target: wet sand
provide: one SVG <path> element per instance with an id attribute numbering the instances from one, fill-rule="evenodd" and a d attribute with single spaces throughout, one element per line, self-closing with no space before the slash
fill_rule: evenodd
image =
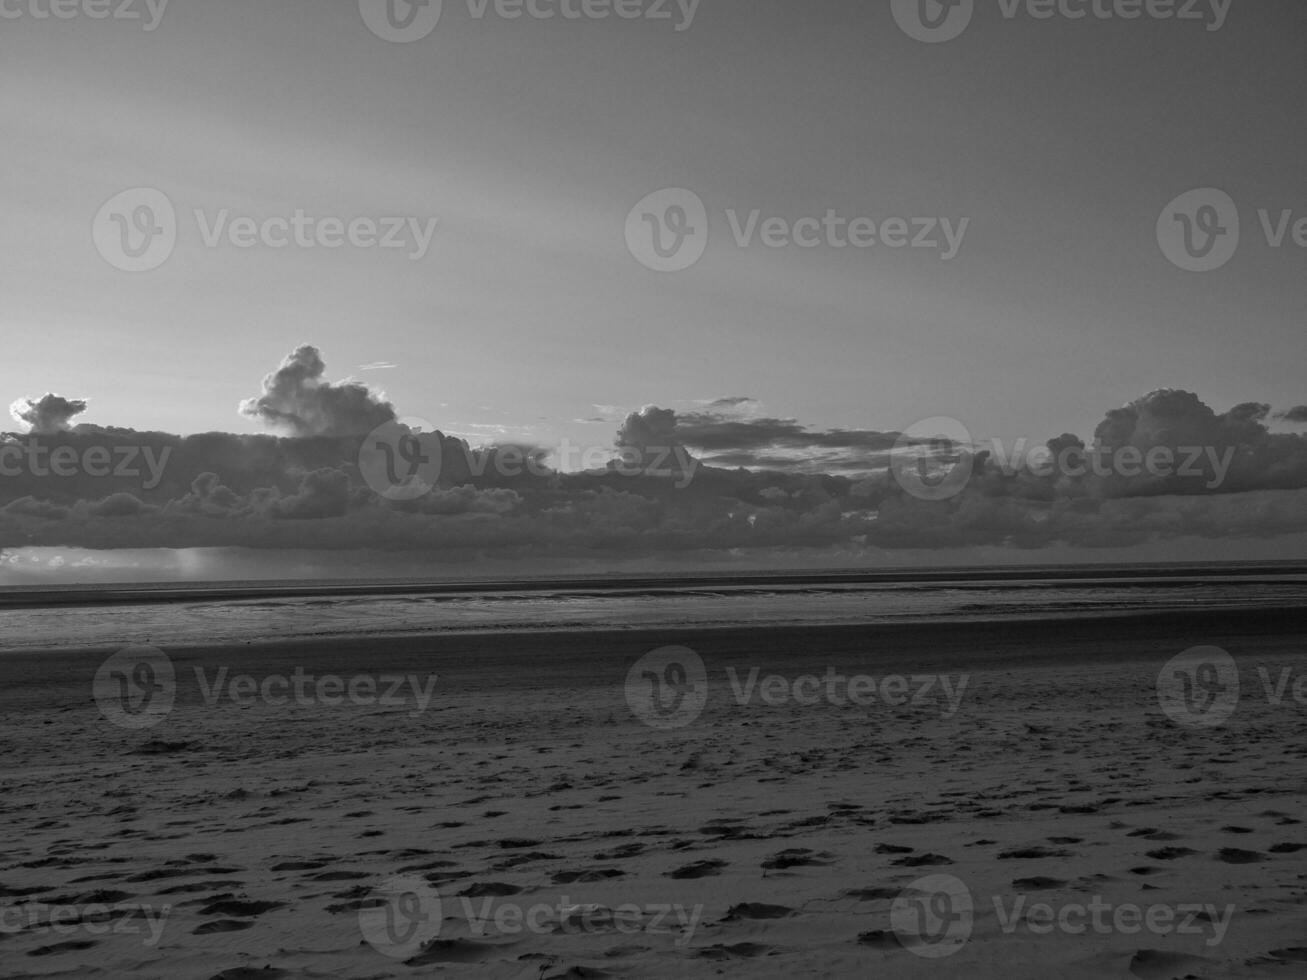
<path id="1" fill-rule="evenodd" d="M 115 649 L 0 654 L 0 799 L 7 843 L 0 865 L 0 975 L 18 976 L 221 978 L 445 976 L 502 977 L 1290 977 L 1307 975 L 1307 739 L 1307 706 L 1294 697 L 1307 668 L 1307 611 L 877 627 L 405 637 L 166 649 L 176 677 L 175 702 L 147 728 L 123 728 L 96 702 L 95 672 Z M 1157 679 L 1181 650 L 1208 645 L 1228 649 L 1239 665 L 1240 697 L 1226 720 L 1209 728 L 1180 723 L 1161 709 Z M 706 668 L 707 702 L 679 728 L 643 710 L 642 656 L 673 644 L 694 649 Z M 874 678 L 856 699 L 847 678 Z M 939 904 L 956 881 L 967 894 Z"/>

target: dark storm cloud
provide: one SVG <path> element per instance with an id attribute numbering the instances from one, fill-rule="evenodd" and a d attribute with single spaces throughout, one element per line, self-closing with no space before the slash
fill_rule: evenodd
<path id="1" fill-rule="evenodd" d="M 486 553 L 504 558 L 762 548 L 954 548 L 975 545 L 1036 548 L 1057 544 L 1113 548 L 1173 537 L 1269 537 L 1307 528 L 1307 436 L 1269 432 L 1270 407 L 1251 401 L 1219 414 L 1190 392 L 1162 389 L 1106 413 L 1090 441 L 1069 433 L 1046 442 L 1055 455 L 1207 446 L 1222 478 L 1209 465 L 1188 479 L 1052 473 L 1006 468 L 993 450 L 977 446 L 970 483 L 953 499 L 925 502 L 906 493 L 885 467 L 899 434 L 867 429 L 811 429 L 791 419 L 740 417 L 741 399 L 722 399 L 707 410 L 682 414 L 652 406 L 627 416 L 617 429 L 614 453 L 637 465 L 568 473 L 548 470 L 541 447 L 494 446 L 475 450 L 461 440 L 437 433 L 442 461 L 438 487 L 413 501 L 386 500 L 369 488 L 357 464 L 365 432 L 395 415 L 392 407 L 360 385 L 326 383 L 316 349 L 299 348 L 265 384 L 265 395 L 248 406 L 255 417 L 311 434 L 286 437 L 216 433 L 188 436 L 81 425 L 68 429 L 69 409 L 52 409 L 39 419 L 56 431 L 0 438 L 0 546 L 333 548 L 426 550 L 448 557 Z M 79 468 L 58 477 L 46 465 L 56 452 L 73 459 L 134 460 L 136 473 Z M 498 464 L 516 460 L 513 474 Z"/>
<path id="2" fill-rule="evenodd" d="M 48 393 L 39 399 L 35 400 L 28 398 L 20 399 L 12 404 L 10 410 L 12 416 L 15 420 L 26 424 L 30 433 L 40 435 L 50 434 L 68 430 L 72 419 L 86 410 L 88 402 L 77 399 L 67 399 L 52 393 Z"/>

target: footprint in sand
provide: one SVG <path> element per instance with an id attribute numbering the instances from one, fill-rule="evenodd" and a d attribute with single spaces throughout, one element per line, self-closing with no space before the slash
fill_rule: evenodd
<path id="1" fill-rule="evenodd" d="M 1035 877 L 1017 879 L 1012 882 L 1014 888 L 1026 891 L 1032 891 L 1051 890 L 1065 887 L 1069 882 L 1039 875 Z"/>
<path id="2" fill-rule="evenodd" d="M 863 901 L 887 900 L 891 901 L 897 898 L 901 893 L 903 889 L 888 887 L 869 887 L 858 889 L 850 889 L 843 892 L 843 896 L 857 899 Z"/>
<path id="3" fill-rule="evenodd" d="M 231 919 L 226 919 L 203 923 L 193 930 L 193 935 L 202 935 L 240 931 L 250 928 L 254 923 L 248 920 L 244 921 Z"/>
<path id="4" fill-rule="evenodd" d="M 1222 848 L 1217 855 L 1217 860 L 1229 864 L 1251 864 L 1261 862 L 1267 858 L 1262 853 L 1235 848 Z"/>
<path id="5" fill-rule="evenodd" d="M 695 955 L 700 958 L 716 960 L 726 960 L 742 958 L 747 959 L 762 957 L 770 954 L 774 951 L 774 947 L 756 943 L 745 942 L 731 945 L 720 944 L 704 948 L 696 951 Z"/>
<path id="6" fill-rule="evenodd" d="M 179 877 L 188 877 L 222 875 L 228 875 L 241 872 L 241 868 L 212 866 L 204 867 L 185 867 L 167 866 L 149 871 L 141 872 L 126 878 L 125 881 L 131 883 L 140 883 Z"/>
<path id="7" fill-rule="evenodd" d="M 311 876 L 311 881 L 328 882 L 350 881 L 363 879 L 369 877 L 368 873 L 356 871 L 330 871 Z"/>
<path id="8" fill-rule="evenodd" d="M 491 869 L 497 872 L 510 870 L 525 864 L 547 861 L 562 860 L 559 855 L 543 852 L 533 851 L 523 854 L 519 854 L 494 864 Z"/>
<path id="9" fill-rule="evenodd" d="M 480 943 L 467 940 L 456 939 L 446 940 L 436 939 L 427 944 L 419 954 L 405 961 L 406 966 L 419 966 L 448 963 L 473 963 L 501 956 L 504 950 L 514 944 L 501 942 L 493 943 Z"/>
<path id="10" fill-rule="evenodd" d="M 940 854 L 928 853 L 920 855 L 914 855 L 898 859 L 892 862 L 893 866 L 912 867 L 924 867 L 950 865 L 955 863 L 950 859 Z"/>
<path id="11" fill-rule="evenodd" d="M 457 894 L 461 897 L 475 898 L 492 897 L 506 897 L 519 894 L 524 890 L 520 887 L 505 883 L 492 882 L 473 884 Z"/>
<path id="12" fill-rule="evenodd" d="M 1072 856 L 1072 852 L 1064 849 L 1056 849 L 1036 846 L 1034 847 L 1012 849 L 1002 852 L 997 856 L 1001 860 L 1023 859 L 1068 858 Z"/>
<path id="13" fill-rule="evenodd" d="M 38 957 L 79 951 L 89 949 L 98 944 L 94 940 L 77 940 L 59 943 L 37 948 L 28 952 L 28 956 Z"/>
<path id="14" fill-rule="evenodd" d="M 891 950 L 897 950 L 903 948 L 897 937 L 893 932 L 882 930 L 873 930 L 859 935 L 857 940 L 859 944 L 878 949 Z"/>
<path id="15" fill-rule="evenodd" d="M 214 881 L 194 882 L 172 886 L 158 891 L 158 895 L 165 895 L 186 894 L 217 889 L 242 889 L 246 883 L 239 880 L 218 880 Z"/>
<path id="16" fill-rule="evenodd" d="M 768 870 L 783 870 L 796 867 L 823 866 L 831 864 L 836 856 L 826 851 L 819 852 L 805 848 L 797 848 L 782 851 L 762 861 L 761 867 Z"/>
<path id="17" fill-rule="evenodd" d="M 594 883 L 623 876 L 627 873 L 617 869 L 602 868 L 573 871 L 563 871 L 553 874 L 552 880 L 554 884 Z"/>
<path id="18" fill-rule="evenodd" d="M 1140 950 L 1133 957 L 1129 965 L 1131 974 L 1143 980 L 1173 980 L 1177 977 L 1198 976 L 1208 975 L 1209 968 L 1213 965 L 1213 961 L 1202 957 L 1152 950 Z"/>
<path id="19" fill-rule="evenodd" d="M 728 862 L 717 860 L 706 860 L 693 863 L 665 873 L 665 876 L 675 879 L 696 879 L 720 874 L 721 869 L 727 866 Z"/>
<path id="20" fill-rule="evenodd" d="M 761 903 L 741 903 L 731 907 L 722 921 L 731 922 L 746 920 L 770 920 L 784 918 L 793 914 L 794 910 L 788 907 Z"/>
<path id="21" fill-rule="evenodd" d="M 259 916 L 267 912 L 283 907 L 285 903 L 270 901 L 257 901 L 228 897 L 222 897 L 215 900 L 200 910 L 199 914 L 204 916 L 215 915 L 250 918 Z"/>

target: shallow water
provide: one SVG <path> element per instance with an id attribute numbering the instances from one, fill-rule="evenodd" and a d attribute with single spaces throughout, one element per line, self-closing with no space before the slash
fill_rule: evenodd
<path id="1" fill-rule="evenodd" d="M 1277 608 L 1302 605 L 1307 587 L 1302 575 L 1271 576 L 1254 579 L 1150 580 L 1090 579 L 1073 581 L 937 582 L 695 587 L 628 590 L 502 591 L 469 593 L 267 597 L 162 603 L 68 604 L 53 607 L 4 609 L 0 650 L 109 646 L 143 643 L 165 646 L 251 642 L 293 637 L 512 631 L 712 628 L 748 625 L 903 623 L 940 620 L 1049 619 L 1191 609 Z"/>

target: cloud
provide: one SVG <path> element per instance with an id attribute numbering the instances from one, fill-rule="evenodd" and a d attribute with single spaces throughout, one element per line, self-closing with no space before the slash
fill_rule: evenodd
<path id="1" fill-rule="evenodd" d="M 641 411 L 629 414 L 618 430 L 615 443 L 620 448 L 630 448 L 642 450 L 651 447 L 661 449 L 670 447 L 678 444 L 677 435 L 679 420 L 675 411 L 646 405 Z"/>
<path id="2" fill-rule="evenodd" d="M 324 382 L 325 365 L 316 347 L 304 345 L 289 354 L 277 370 L 264 379 L 262 396 L 241 402 L 240 414 L 261 420 L 271 428 L 296 436 L 333 436 L 365 434 L 396 418 L 394 407 L 363 385 L 349 380 L 338 383 Z"/>
<path id="3" fill-rule="evenodd" d="M 744 405 L 757 405 L 751 398 L 719 399 L 703 411 L 684 413 L 677 416 L 674 434 L 676 440 L 699 454 L 706 465 L 812 473 L 864 474 L 887 465 L 890 451 L 899 437 L 899 433 L 856 429 L 813 430 L 792 419 L 741 416 L 737 410 Z"/>
<path id="4" fill-rule="evenodd" d="M 686 444 L 706 451 L 770 449 L 808 450 L 833 449 L 886 452 L 894 446 L 900 433 L 849 429 L 811 430 L 792 419 L 759 418 L 755 419 L 735 419 L 715 413 L 688 413 L 677 420 L 676 434 Z"/>
<path id="5" fill-rule="evenodd" d="M 16 421 L 27 424 L 29 433 L 43 435 L 66 431 L 69 427 L 72 419 L 86 410 L 88 404 L 85 400 L 67 399 L 52 393 L 48 393 L 38 400 L 28 398 L 15 401 L 10 408 L 11 415 Z"/>
<path id="6" fill-rule="evenodd" d="M 1192 393 L 1163 388 L 1106 413 L 1089 440 L 1068 432 L 1045 443 L 1070 458 L 1097 450 L 1207 447 L 1230 463 L 1222 481 L 1212 482 L 1210 465 L 1185 478 L 1053 473 L 1007 468 L 992 449 L 973 447 L 974 476 L 958 496 L 944 501 L 922 501 L 906 493 L 886 468 L 899 434 L 869 429 L 812 429 L 792 419 L 743 417 L 735 411 L 744 400 L 718 399 L 719 408 L 679 414 L 653 405 L 627 415 L 616 428 L 615 453 L 640 465 L 566 474 L 545 467 L 546 448 L 502 444 L 475 451 L 463 440 L 437 432 L 441 463 L 438 486 L 417 500 L 393 501 L 377 494 L 358 467 L 365 434 L 395 410 L 360 384 L 328 384 L 316 349 L 298 349 L 269 380 L 250 412 L 292 432 L 289 436 L 212 433 L 188 436 L 81 425 L 49 432 L 0 437 L 0 546 L 78 546 L 92 548 L 209 547 L 413 550 L 449 558 L 480 554 L 504 559 L 761 551 L 772 548 L 897 549 L 1124 547 L 1177 538 L 1262 538 L 1298 533 L 1307 523 L 1307 435 L 1270 432 L 1271 409 L 1250 401 L 1218 414 Z M 61 477 L 49 472 L 56 453 L 82 463 Z"/>
<path id="7" fill-rule="evenodd" d="M 1278 418 L 1294 424 L 1307 424 L 1307 405 L 1295 407 L 1279 414 Z"/>
<path id="8" fill-rule="evenodd" d="M 1201 448 L 1203 455 L 1188 467 L 1193 473 L 1163 477 L 1112 475 L 1095 484 L 1096 495 L 1111 496 L 1210 493 L 1236 493 L 1270 489 L 1299 489 L 1307 486 L 1307 439 L 1299 435 L 1270 433 L 1265 421 L 1272 413 L 1269 405 L 1253 402 L 1240 404 L 1220 415 L 1189 391 L 1161 388 L 1117 410 L 1110 411 L 1095 433 L 1095 443 L 1110 452 L 1130 448 L 1146 455 L 1156 449 L 1168 450 L 1178 456 Z M 1216 461 L 1229 460 L 1229 471 L 1222 476 Z"/>

